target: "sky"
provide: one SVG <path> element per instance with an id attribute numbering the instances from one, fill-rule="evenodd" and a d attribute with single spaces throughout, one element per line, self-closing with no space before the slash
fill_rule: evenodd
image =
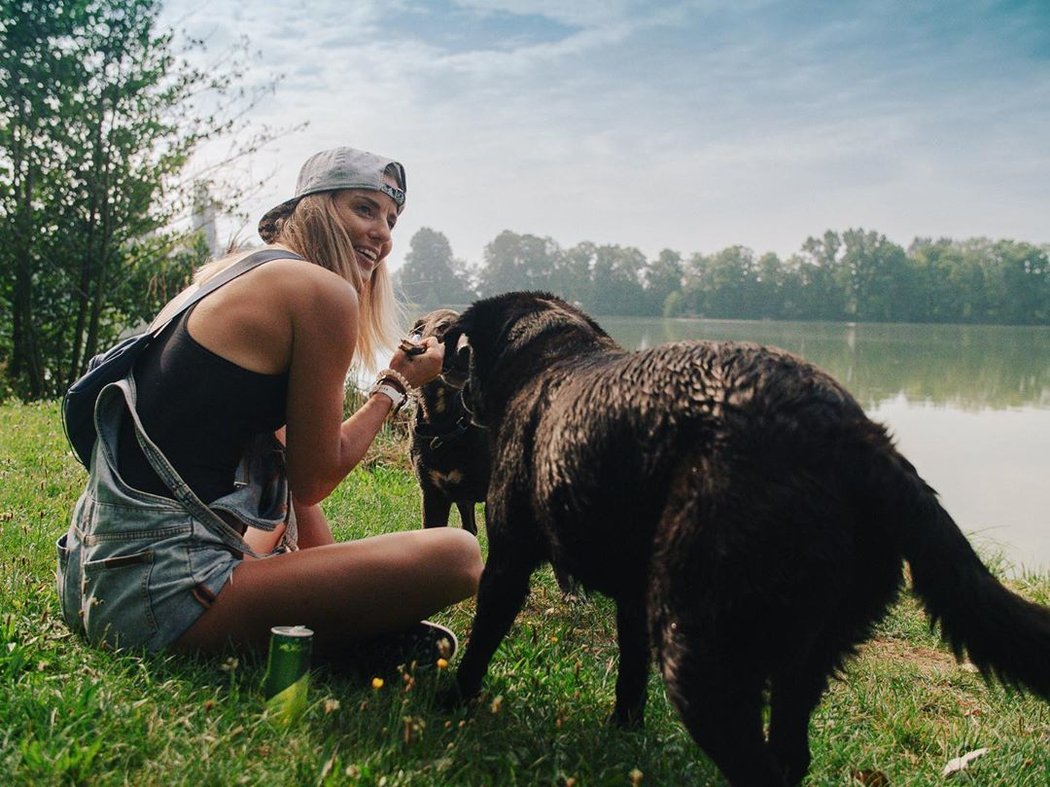
<path id="1" fill-rule="evenodd" d="M 242 78 L 248 87 L 281 78 L 276 90 L 248 116 L 253 125 L 292 129 L 239 166 L 263 186 L 244 203 L 248 224 L 227 221 L 220 234 L 255 241 L 254 224 L 265 210 L 291 196 L 301 162 L 318 150 L 347 144 L 397 159 L 407 168 L 407 205 L 397 228 L 391 265 L 398 267 L 415 231 L 426 226 L 445 234 L 456 257 L 478 266 L 488 243 L 504 230 L 550 237 L 565 249 L 583 241 L 636 247 L 652 258 L 663 249 L 708 254 L 735 244 L 788 257 L 811 235 L 862 226 L 906 247 L 916 237 L 988 237 L 1050 243 L 1050 1 L 932 0 L 575 0 L 252 0 L 167 0 L 160 23 L 205 40 L 204 62 L 215 65 L 243 35 L 260 54 Z M 193 165 L 202 167 L 224 155 L 224 146 L 211 145 Z"/>

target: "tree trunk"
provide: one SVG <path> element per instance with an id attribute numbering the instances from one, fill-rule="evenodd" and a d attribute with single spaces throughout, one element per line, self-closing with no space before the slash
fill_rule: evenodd
<path id="1" fill-rule="evenodd" d="M 35 230 L 32 209 L 34 174 L 33 164 L 25 155 L 24 141 L 28 118 L 22 116 L 14 133 L 13 157 L 14 189 L 16 193 L 16 207 L 13 258 L 15 266 L 12 311 L 12 358 L 9 376 L 24 397 L 35 399 L 42 395 L 44 385 L 43 372 L 32 309 L 34 261 L 36 257 L 33 246 Z"/>

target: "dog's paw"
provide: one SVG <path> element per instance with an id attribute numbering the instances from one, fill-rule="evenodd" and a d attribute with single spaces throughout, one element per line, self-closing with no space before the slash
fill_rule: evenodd
<path id="1" fill-rule="evenodd" d="M 447 712 L 451 712 L 462 708 L 465 703 L 459 689 L 455 686 L 437 692 L 435 699 L 435 703 L 440 710 Z"/>
<path id="2" fill-rule="evenodd" d="M 629 712 L 622 712 L 618 710 L 614 710 L 606 719 L 606 726 L 613 727 L 624 730 L 641 730 L 644 726 L 644 712 L 639 711 Z"/>
<path id="3" fill-rule="evenodd" d="M 472 703 L 477 697 L 480 691 L 469 692 L 465 692 L 457 682 L 437 693 L 435 701 L 437 706 L 443 710 L 449 712 L 458 710 Z"/>
<path id="4" fill-rule="evenodd" d="M 576 603 L 585 597 L 585 592 L 581 584 L 571 575 L 564 571 L 555 568 L 554 571 L 556 581 L 562 596 L 563 601 L 570 603 Z"/>

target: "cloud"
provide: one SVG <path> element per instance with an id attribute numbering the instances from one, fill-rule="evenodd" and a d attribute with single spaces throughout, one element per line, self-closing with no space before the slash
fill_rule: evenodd
<path id="1" fill-rule="evenodd" d="M 788 255 L 809 235 L 854 224 L 876 229 L 905 244 L 915 235 L 997 235 L 1044 242 L 1050 240 L 1046 129 L 1050 124 L 1050 7 L 1043 2 L 874 4 L 859 2 L 586 2 L 482 0 L 354 2 L 301 0 L 294 12 L 269 0 L 245 8 L 229 0 L 201 4 L 182 0 L 164 6 L 221 51 L 245 33 L 261 51 L 255 81 L 282 70 L 287 77 L 257 118 L 272 125 L 309 120 L 309 129 L 258 156 L 252 169 L 276 173 L 250 210 L 255 216 L 290 192 L 300 162 L 319 148 L 350 143 L 400 158 L 409 168 L 409 204 L 400 226 L 396 256 L 403 253 L 414 230 L 427 225 L 446 234 L 458 256 L 479 262 L 483 245 L 505 229 L 551 236 L 566 246 L 583 240 L 638 246 L 650 255 L 667 246 L 689 254 L 739 243 Z"/>

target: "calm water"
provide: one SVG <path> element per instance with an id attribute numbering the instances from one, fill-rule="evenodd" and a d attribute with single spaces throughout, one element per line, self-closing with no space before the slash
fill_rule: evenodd
<path id="1" fill-rule="evenodd" d="M 940 495 L 943 504 L 978 549 L 1000 551 L 1015 570 L 1050 571 L 1050 328 L 842 324 L 623 318 L 605 317 L 597 320 L 623 347 L 638 348 L 685 339 L 735 339 L 775 345 L 801 355 L 837 377 L 865 407 L 870 416 L 889 426 L 901 450 Z"/>

